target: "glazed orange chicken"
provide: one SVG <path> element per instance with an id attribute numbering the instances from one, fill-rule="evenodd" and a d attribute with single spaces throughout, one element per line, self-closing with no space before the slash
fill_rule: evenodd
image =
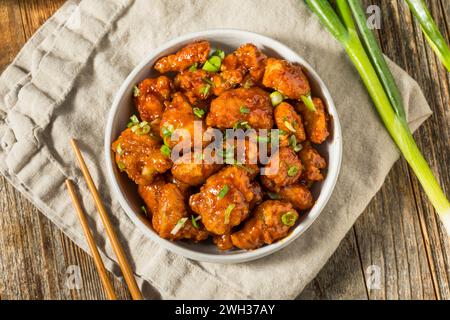
<path id="1" fill-rule="evenodd" d="M 160 237 L 173 241 L 209 241 L 217 246 L 218 250 L 253 250 L 286 238 L 298 222 L 315 204 L 313 185 L 325 179 L 327 163 L 319 150 L 330 134 L 327 108 L 320 98 L 313 96 L 307 75 L 300 65 L 281 59 L 269 57 L 251 43 L 244 44 L 232 52 L 225 52 L 218 48 L 212 48 L 208 41 L 203 40 L 191 43 L 170 55 L 160 58 L 154 65 L 155 75 L 136 84 L 131 93 L 136 109 L 128 125 L 112 145 L 118 169 L 137 185 L 137 190 L 143 202 L 142 211 Z M 228 130 L 257 131 L 255 138 L 232 136 L 228 139 Z M 208 162 L 205 154 L 208 143 L 214 144 L 214 157 L 218 162 Z M 221 134 L 206 137 L 210 129 Z M 266 147 L 266 158 L 260 148 L 263 143 Z"/>

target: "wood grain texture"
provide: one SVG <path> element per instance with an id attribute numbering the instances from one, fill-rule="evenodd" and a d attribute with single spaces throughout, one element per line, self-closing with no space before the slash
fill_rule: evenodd
<path id="1" fill-rule="evenodd" d="M 432 207 L 429 203 L 414 175 L 404 160 L 400 160 L 394 167 L 380 191 L 375 197 L 324 268 L 298 298 L 302 299 L 450 299 L 450 243 Z M 0 299 L 105 299 L 101 284 L 92 259 L 65 236 L 27 200 L 0 176 Z M 427 44 L 420 29 L 403 1 L 363 0 L 364 6 L 375 4 L 381 8 L 381 29 L 376 32 L 384 53 L 402 67 L 419 83 L 434 113 L 415 135 L 416 140 L 444 189 L 445 193 L 450 196 L 450 77 Z M 12 60 L 26 41 L 59 7 L 65 1 L 39 0 L 26 1 L 0 0 L 0 72 Z M 450 2 L 446 0 L 428 0 L 431 11 L 446 39 L 450 44 Z M 67 279 L 67 268 L 73 265 L 81 267 L 82 290 L 69 290 L 65 284 Z M 119 298 L 130 299 L 129 295 L 122 281 L 112 277 Z M 379 284 L 374 274 L 378 269 L 380 273 Z"/>

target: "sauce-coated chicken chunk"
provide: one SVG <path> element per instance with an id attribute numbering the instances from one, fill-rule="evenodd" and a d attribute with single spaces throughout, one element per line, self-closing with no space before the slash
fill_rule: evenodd
<path id="1" fill-rule="evenodd" d="M 221 164 L 211 163 L 205 163 L 205 161 L 200 158 L 198 162 L 194 160 L 195 154 L 193 153 L 191 154 L 183 155 L 173 166 L 171 170 L 172 175 L 177 179 L 189 185 L 194 186 L 198 186 L 204 183 L 207 178 L 219 170 L 222 166 Z"/>
<path id="2" fill-rule="evenodd" d="M 200 101 L 205 100 L 209 97 L 212 92 L 211 84 L 212 82 L 212 76 L 206 71 L 199 69 L 194 71 L 186 70 L 181 72 L 176 76 L 175 81 L 176 86 L 183 90 L 183 92 L 188 98 L 191 104 L 197 105 Z"/>
<path id="3" fill-rule="evenodd" d="M 228 166 L 207 179 L 206 183 L 201 187 L 200 192 L 191 196 L 189 201 L 191 209 L 202 217 L 202 222 L 207 230 L 217 235 L 223 235 L 229 233 L 232 228 L 240 223 L 248 217 L 250 204 L 255 199 L 254 190 L 246 171 L 235 166 Z"/>
<path id="4" fill-rule="evenodd" d="M 304 166 L 304 171 L 303 175 L 307 181 L 313 182 L 316 181 L 322 181 L 324 178 L 323 174 L 321 170 L 326 168 L 327 165 L 325 159 L 320 155 L 318 151 L 309 144 L 305 144 L 304 148 L 299 152 L 299 156 Z"/>
<path id="5" fill-rule="evenodd" d="M 303 167 L 301 162 L 296 153 L 290 147 L 281 147 L 277 153 L 271 156 L 268 163 L 265 168 L 265 175 L 262 175 L 261 179 L 264 186 L 271 191 L 278 192 L 281 187 L 284 187 L 297 182 L 301 175 Z"/>
<path id="6" fill-rule="evenodd" d="M 279 192 L 279 195 L 281 199 L 291 203 L 297 211 L 302 211 L 307 210 L 311 208 L 314 204 L 314 199 L 312 194 L 310 190 L 305 186 L 301 184 L 297 183 L 281 188 Z"/>
<path id="7" fill-rule="evenodd" d="M 255 45 L 251 44 L 244 44 L 236 50 L 235 54 L 239 62 L 249 73 L 251 77 L 255 82 L 261 80 L 264 74 L 265 68 L 265 64 L 268 57 L 260 51 Z"/>
<path id="8" fill-rule="evenodd" d="M 171 183 L 166 183 L 159 180 L 153 185 L 139 187 L 139 192 L 147 206 L 151 210 L 152 216 L 152 225 L 155 231 L 163 238 L 172 240 L 189 239 L 196 241 L 204 240 L 208 237 L 208 233 L 203 230 L 195 228 L 189 218 L 187 209 L 183 195 L 176 185 Z M 177 224 L 181 225 L 177 231 Z"/>
<path id="9" fill-rule="evenodd" d="M 134 92 L 134 98 L 136 106 L 142 120 L 150 122 L 161 117 L 164 110 L 164 101 L 169 99 L 173 87 L 172 80 L 164 75 L 157 78 L 147 78 L 140 82 Z"/>
<path id="10" fill-rule="evenodd" d="M 124 130 L 116 141 L 112 144 L 112 148 L 115 154 L 116 163 L 121 171 L 125 171 L 134 182 L 139 185 L 147 185 L 151 183 L 156 175 L 165 172 L 170 169 L 172 165 L 171 161 L 160 152 L 161 144 L 160 140 L 148 134 L 140 135 L 133 132 L 131 128 Z"/>
<path id="11" fill-rule="evenodd" d="M 274 115 L 275 119 L 278 129 L 283 130 L 288 135 L 280 135 L 280 145 L 285 146 L 289 145 L 288 138 L 285 138 L 293 134 L 296 138 L 297 144 L 305 141 L 306 137 L 304 128 L 301 117 L 289 103 L 283 102 L 275 108 Z"/>
<path id="12" fill-rule="evenodd" d="M 329 134 L 328 127 L 329 117 L 321 99 L 319 98 L 313 98 L 313 103 L 316 110 L 314 111 L 309 110 L 302 101 L 297 104 L 297 108 L 302 115 L 304 120 L 304 126 L 305 124 L 307 134 L 310 141 L 316 144 L 321 144 L 328 138 Z"/>
<path id="13" fill-rule="evenodd" d="M 246 124 L 255 129 L 270 129 L 273 125 L 273 110 L 268 93 L 258 87 L 254 87 L 249 89 L 241 88 L 228 90 L 224 92 L 217 98 L 212 101 L 210 111 L 206 119 L 207 125 L 221 129 L 231 128 L 235 127 L 240 123 Z"/>
<path id="14" fill-rule="evenodd" d="M 300 99 L 301 97 L 310 93 L 310 86 L 307 78 L 303 72 L 301 66 L 284 60 L 269 58 L 266 63 L 266 67 L 263 79 L 264 86 L 274 89 L 282 93 L 286 97 L 296 100 Z"/>
<path id="15" fill-rule="evenodd" d="M 268 200 L 258 206 L 250 219 L 246 221 L 242 229 L 232 234 L 231 237 L 233 245 L 241 249 L 252 250 L 260 247 L 265 244 L 270 244 L 282 238 L 286 237 L 290 229 L 295 223 L 299 216 L 291 204 L 287 202 L 274 200 Z"/>
<path id="16" fill-rule="evenodd" d="M 164 140 L 167 145 L 171 148 L 181 142 L 186 143 L 190 146 L 194 145 L 195 134 L 194 127 L 196 119 L 192 108 L 185 96 L 180 93 L 175 93 L 173 97 L 172 102 L 168 105 L 163 114 L 160 125 L 160 135 Z M 178 128 L 180 135 L 176 138 L 174 134 Z M 185 137 L 184 133 L 190 135 Z M 199 139 L 201 140 L 202 136 L 200 135 Z"/>
<path id="17" fill-rule="evenodd" d="M 227 234 L 223 235 L 217 235 L 213 236 L 213 241 L 220 250 L 224 251 L 229 250 L 233 248 L 233 244 L 231 240 L 231 236 L 230 234 Z"/>
<path id="18" fill-rule="evenodd" d="M 190 67 L 196 63 L 203 64 L 207 60 L 210 50 L 210 46 L 209 42 L 205 41 L 200 41 L 189 44 L 180 50 L 176 53 L 162 58 L 157 61 L 155 65 L 155 69 L 161 73 L 164 73 L 172 71 L 182 71 Z"/>

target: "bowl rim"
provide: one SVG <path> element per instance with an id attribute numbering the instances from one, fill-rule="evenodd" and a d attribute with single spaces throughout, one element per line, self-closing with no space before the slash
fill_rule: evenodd
<path id="1" fill-rule="evenodd" d="M 184 34 L 173 39 L 152 50 L 132 71 L 122 83 L 114 99 L 108 115 L 104 139 L 105 156 L 108 180 L 121 206 L 132 221 L 148 237 L 166 249 L 187 258 L 199 261 L 225 264 L 246 262 L 264 257 L 282 249 L 298 238 L 310 227 L 319 216 L 328 202 L 334 190 L 340 171 L 342 159 L 342 135 L 340 122 L 335 105 L 328 88 L 312 66 L 296 52 L 280 42 L 269 37 L 253 32 L 236 29 L 222 28 L 220 29 L 211 29 Z M 212 37 L 218 35 L 252 38 L 259 42 L 264 44 L 276 52 L 283 51 L 295 56 L 299 62 L 315 79 L 316 84 L 320 87 L 322 93 L 326 99 L 328 111 L 332 115 L 333 127 L 333 139 L 336 144 L 336 152 L 332 158 L 330 151 L 328 163 L 330 168 L 324 181 L 327 185 L 326 193 L 323 193 L 325 185 L 322 186 L 321 193 L 314 206 L 308 213 L 304 220 L 293 229 L 288 236 L 272 244 L 250 251 L 244 251 L 232 254 L 217 254 L 198 252 L 179 245 L 172 241 L 162 238 L 138 217 L 134 210 L 130 206 L 126 197 L 122 192 L 114 173 L 111 148 L 112 139 L 112 131 L 119 105 L 130 84 L 148 63 L 162 53 L 183 42 L 204 37 Z M 320 198 L 321 202 L 317 203 Z"/>

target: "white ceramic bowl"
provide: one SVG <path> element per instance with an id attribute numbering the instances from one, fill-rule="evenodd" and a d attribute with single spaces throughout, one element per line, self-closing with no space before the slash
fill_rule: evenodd
<path id="1" fill-rule="evenodd" d="M 105 133 L 105 150 L 108 178 L 121 205 L 129 217 L 142 231 L 145 235 L 165 248 L 190 259 L 216 263 L 238 263 L 253 260 L 266 256 L 283 248 L 303 234 L 311 225 L 319 215 L 331 196 L 339 174 L 342 152 L 341 129 L 338 116 L 332 99 L 325 85 L 313 68 L 295 52 L 279 42 L 261 35 L 244 31 L 229 29 L 215 29 L 183 35 L 166 43 L 152 52 L 134 69 L 121 86 L 112 105 L 109 115 Z M 142 202 L 137 193 L 137 186 L 124 174 L 119 172 L 114 162 L 114 157 L 111 151 L 111 144 L 126 127 L 130 116 L 136 112 L 132 99 L 132 89 L 134 85 L 147 77 L 151 77 L 156 75 L 152 67 L 159 58 L 175 52 L 190 42 L 202 39 L 210 41 L 212 48 L 219 48 L 229 52 L 233 51 L 241 45 L 247 43 L 253 43 L 269 56 L 282 58 L 302 65 L 306 72 L 311 84 L 313 95 L 322 98 L 329 112 L 331 121 L 330 126 L 331 134 L 328 140 L 318 148 L 327 161 L 328 165 L 325 181 L 315 184 L 312 191 L 316 200 L 314 207 L 300 218 L 292 232 L 285 238 L 273 244 L 252 251 L 234 250 L 227 252 L 220 252 L 212 242 L 199 243 L 173 242 L 161 238 L 153 230 L 149 221 L 145 217 L 140 209 Z"/>

